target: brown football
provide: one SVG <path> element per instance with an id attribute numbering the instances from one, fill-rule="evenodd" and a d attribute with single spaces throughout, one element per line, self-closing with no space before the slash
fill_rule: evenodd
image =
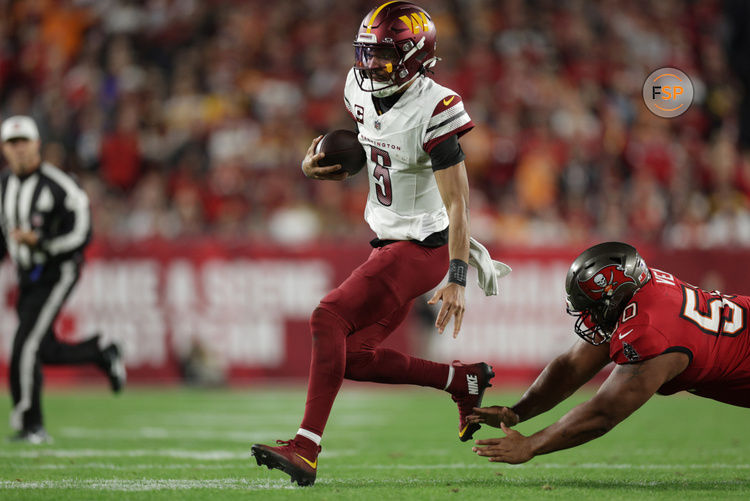
<path id="1" fill-rule="evenodd" d="M 316 153 L 322 152 L 326 155 L 319 161 L 319 165 L 324 166 L 340 164 L 343 170 L 347 172 L 351 176 L 357 173 L 364 167 L 366 160 L 365 150 L 359 142 L 357 133 L 349 130 L 335 130 L 326 134 L 316 146 Z"/>

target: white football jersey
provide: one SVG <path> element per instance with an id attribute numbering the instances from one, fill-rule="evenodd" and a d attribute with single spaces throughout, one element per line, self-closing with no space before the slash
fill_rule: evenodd
<path id="1" fill-rule="evenodd" d="M 471 129 L 474 125 L 464 108 L 461 98 L 455 92 L 436 83 L 428 77 L 418 77 L 391 109 L 379 115 L 373 103 L 372 94 L 361 90 L 355 79 L 354 70 L 350 70 L 345 87 L 344 98 L 346 107 L 358 124 L 359 140 L 366 152 L 369 193 L 365 211 L 365 220 L 381 240 L 422 240 L 431 234 L 445 229 L 448 225 L 448 216 L 436 183 L 429 154 L 432 148 L 451 135 L 461 135 Z"/>

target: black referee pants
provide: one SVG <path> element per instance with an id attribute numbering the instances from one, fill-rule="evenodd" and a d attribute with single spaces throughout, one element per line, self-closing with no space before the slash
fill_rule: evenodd
<path id="1" fill-rule="evenodd" d="M 19 323 L 13 342 L 9 379 L 13 406 L 11 417 L 12 428 L 29 430 L 43 424 L 41 404 L 42 364 L 76 364 L 95 363 L 101 365 L 103 361 L 97 336 L 78 344 L 62 343 L 56 339 L 53 330 L 53 324 L 60 310 L 79 277 L 79 267 L 74 261 L 66 261 L 59 266 L 59 273 L 54 274 L 51 279 L 20 286 L 17 308 Z"/>

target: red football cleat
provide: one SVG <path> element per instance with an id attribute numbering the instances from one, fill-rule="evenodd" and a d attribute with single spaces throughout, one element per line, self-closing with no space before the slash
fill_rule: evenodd
<path id="1" fill-rule="evenodd" d="M 315 482 L 317 470 L 317 458 L 322 448 L 308 439 L 298 436 L 288 441 L 276 440 L 279 445 L 274 447 L 255 443 L 251 448 L 251 453 L 256 459 L 258 466 L 265 465 L 270 469 L 278 469 L 290 475 L 292 482 L 296 482 L 300 486 L 311 486 Z"/>
<path id="2" fill-rule="evenodd" d="M 481 425 L 476 423 L 468 423 L 465 418 L 473 412 L 473 407 L 481 407 L 481 405 L 485 389 L 491 386 L 490 381 L 495 375 L 491 366 L 485 363 L 463 364 L 456 360 L 452 364 L 455 370 L 454 380 L 451 384 L 451 390 L 452 400 L 457 403 L 459 412 L 459 439 L 464 442 L 472 439 L 475 432 L 480 429 Z"/>

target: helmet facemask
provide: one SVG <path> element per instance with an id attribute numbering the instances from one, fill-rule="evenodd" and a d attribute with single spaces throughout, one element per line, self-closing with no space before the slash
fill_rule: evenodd
<path id="1" fill-rule="evenodd" d="M 392 42 L 380 43 L 373 43 L 358 41 L 365 37 L 362 34 L 354 44 L 355 50 L 355 76 L 361 89 L 367 92 L 372 92 L 375 97 L 381 98 L 390 96 L 401 90 L 435 64 L 438 59 L 434 57 L 425 61 L 417 61 L 422 64 L 417 72 L 410 76 L 408 66 L 414 66 L 412 58 L 422 56 L 420 52 L 425 42 L 424 36 L 416 44 L 409 40 L 405 41 L 399 46 Z"/>
<path id="2" fill-rule="evenodd" d="M 395 44 L 374 44 L 355 42 L 355 76 L 361 89 L 372 93 L 376 97 L 380 98 L 389 96 L 397 92 L 402 87 L 397 78 L 402 73 L 405 77 L 408 72 L 403 66 L 403 60 L 399 51 Z"/>
<path id="3" fill-rule="evenodd" d="M 608 306 L 603 313 L 589 308 L 582 311 L 578 311 L 574 309 L 569 298 L 566 310 L 568 314 L 577 318 L 574 326 L 574 330 L 577 335 L 592 345 L 596 346 L 610 341 L 616 322 L 616 314 L 614 320 L 606 321 Z"/>

